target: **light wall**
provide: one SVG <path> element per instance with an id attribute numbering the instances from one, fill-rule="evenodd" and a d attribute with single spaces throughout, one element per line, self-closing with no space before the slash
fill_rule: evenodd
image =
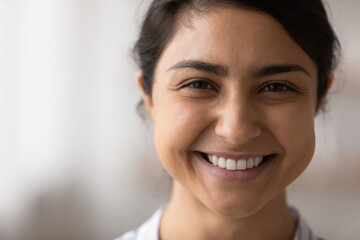
<path id="1" fill-rule="evenodd" d="M 153 148 L 151 124 L 140 119 L 136 112 L 136 104 L 140 97 L 134 78 L 137 69 L 131 58 L 131 47 L 136 37 L 138 26 L 149 1 L 117 0 L 0 0 L 0 190 L 0 239 L 8 240 L 85 239 L 111 239 L 140 224 L 159 206 L 165 202 L 169 194 L 170 182 L 157 160 Z M 297 206 L 318 234 L 328 239 L 358 239 L 360 222 L 360 162 L 357 157 L 360 153 L 360 129 L 357 125 L 360 121 L 360 63 L 360 0 L 332 0 L 327 2 L 331 9 L 330 16 L 343 46 L 343 55 L 329 102 L 329 112 L 319 115 L 316 121 L 317 131 L 317 152 L 309 169 L 290 188 L 289 199 L 292 205 Z"/>

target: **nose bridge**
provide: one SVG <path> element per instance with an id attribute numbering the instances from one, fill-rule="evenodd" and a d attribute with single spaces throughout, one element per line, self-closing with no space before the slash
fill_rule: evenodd
<path id="1" fill-rule="evenodd" d="M 232 144 L 243 144 L 254 138 L 258 137 L 261 133 L 261 128 L 258 121 L 255 106 L 252 102 L 250 97 L 243 94 L 235 93 L 236 94 L 231 94 L 226 98 L 224 100 L 220 107 L 220 109 L 215 129 L 216 134 Z"/>

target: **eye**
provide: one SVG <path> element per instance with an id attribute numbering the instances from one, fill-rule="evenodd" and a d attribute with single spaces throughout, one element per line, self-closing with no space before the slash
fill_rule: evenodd
<path id="1" fill-rule="evenodd" d="M 281 92 L 292 91 L 296 91 L 293 88 L 288 85 L 287 84 L 274 82 L 275 83 L 270 83 L 266 85 L 260 89 L 260 92 Z"/>
<path id="2" fill-rule="evenodd" d="M 213 90 L 217 89 L 210 83 L 206 81 L 202 80 L 196 80 L 194 81 L 193 81 L 185 85 L 184 87 L 195 89 L 201 90 L 204 89 L 215 89 Z"/>

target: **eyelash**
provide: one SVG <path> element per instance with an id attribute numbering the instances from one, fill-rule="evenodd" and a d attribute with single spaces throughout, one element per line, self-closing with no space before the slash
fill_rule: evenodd
<path id="1" fill-rule="evenodd" d="M 289 91 L 296 92 L 296 91 L 290 84 L 286 84 L 281 82 L 272 82 L 270 83 L 265 84 L 267 85 L 262 86 L 258 92 L 273 93 L 275 94 Z M 211 89 L 217 91 L 217 88 L 213 86 L 215 85 L 207 81 L 203 80 L 195 80 L 185 84 L 182 88 L 189 88 L 192 90 L 198 91 Z"/>
<path id="2" fill-rule="evenodd" d="M 216 89 L 213 84 L 203 80 L 195 80 L 191 82 L 184 85 L 183 88 L 190 88 L 190 89 L 199 91 L 200 90 L 205 90 L 209 89 L 216 90 Z M 203 85 L 204 86 L 202 88 L 201 85 Z M 204 87 L 205 84 L 206 87 Z"/>
<path id="3" fill-rule="evenodd" d="M 260 88 L 259 92 L 272 93 L 280 93 L 290 91 L 296 92 L 295 89 L 288 84 L 283 83 L 279 82 L 271 82 Z"/>

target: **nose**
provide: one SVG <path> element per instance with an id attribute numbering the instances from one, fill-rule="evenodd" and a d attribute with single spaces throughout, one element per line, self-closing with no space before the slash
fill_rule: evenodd
<path id="1" fill-rule="evenodd" d="M 215 127 L 215 133 L 224 140 L 234 145 L 239 145 L 244 144 L 248 142 L 261 135 L 262 131 L 261 125 L 257 119 L 260 119 L 256 112 L 254 105 L 247 101 L 243 98 L 241 100 L 238 98 L 233 98 L 225 101 L 219 106 L 217 120 Z"/>

